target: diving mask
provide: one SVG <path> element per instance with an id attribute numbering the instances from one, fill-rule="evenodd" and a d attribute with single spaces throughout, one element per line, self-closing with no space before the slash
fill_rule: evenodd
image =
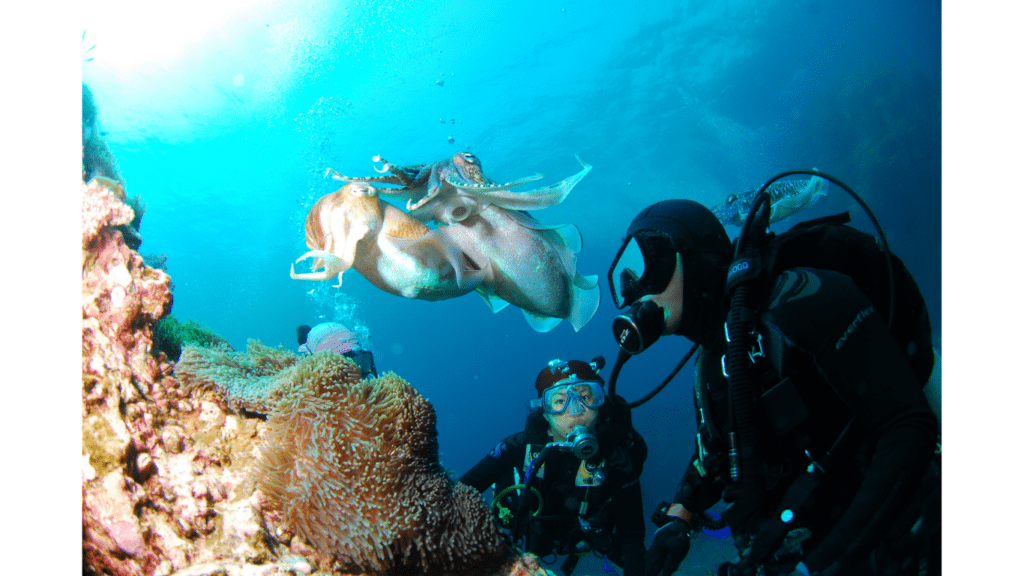
<path id="1" fill-rule="evenodd" d="M 672 239 L 666 235 L 653 230 L 639 230 L 627 237 L 612 263 L 608 275 L 609 284 L 614 302 L 617 308 L 622 309 L 632 305 L 645 295 L 662 293 L 668 286 L 675 270 L 677 249 Z"/>
<path id="2" fill-rule="evenodd" d="M 552 386 L 544 390 L 541 398 L 531 401 L 531 408 L 543 408 L 548 414 L 561 414 L 567 411 L 571 414 L 581 414 L 585 408 L 595 409 L 604 403 L 604 393 L 600 383 L 595 381 L 576 381 L 576 375 L 571 375 L 566 383 Z"/>

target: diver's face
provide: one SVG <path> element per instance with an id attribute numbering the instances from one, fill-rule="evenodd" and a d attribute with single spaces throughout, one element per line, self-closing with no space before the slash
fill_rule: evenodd
<path id="1" fill-rule="evenodd" d="M 586 426 L 591 433 L 593 433 L 593 426 L 596 421 L 597 409 L 586 407 L 579 413 L 575 414 L 571 414 L 569 410 L 560 414 L 545 414 L 545 417 L 549 423 L 549 432 L 557 442 L 565 442 L 568 434 L 576 427 L 582 425 Z"/>
<path id="2" fill-rule="evenodd" d="M 642 301 L 651 300 L 663 309 L 665 316 L 665 328 L 662 335 L 674 334 L 678 327 L 681 320 L 683 301 L 683 281 L 681 257 L 677 252 L 675 268 L 672 278 L 664 291 L 658 294 L 646 295 L 638 299 Z"/>

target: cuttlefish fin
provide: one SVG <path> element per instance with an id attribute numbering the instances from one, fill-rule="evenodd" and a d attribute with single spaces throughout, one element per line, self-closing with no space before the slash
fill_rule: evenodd
<path id="1" fill-rule="evenodd" d="M 599 307 L 601 294 L 597 286 L 598 275 L 582 276 L 577 273 L 574 277 L 574 285 L 572 289 L 572 307 L 570 311 L 569 321 L 577 333 L 594 315 Z"/>
<path id="2" fill-rule="evenodd" d="M 597 286 L 599 277 L 598 275 L 583 276 L 576 272 L 574 276 L 574 285 L 584 290 L 588 290 Z"/>
<path id="3" fill-rule="evenodd" d="M 338 276 L 338 283 L 336 287 L 342 286 L 342 274 L 351 267 L 351 261 L 347 262 L 333 253 L 321 250 L 313 250 L 304 254 L 297 259 L 296 263 L 300 262 L 308 258 L 312 258 L 322 260 L 325 268 L 323 271 L 313 271 L 308 273 L 296 274 L 293 262 L 291 266 L 290 276 L 292 279 L 309 280 L 328 280 L 334 276 Z"/>
<path id="4" fill-rule="evenodd" d="M 578 173 L 555 184 L 544 188 L 519 192 L 511 191 L 504 188 L 492 191 L 469 188 L 467 190 L 480 196 L 489 202 L 506 209 L 513 210 L 537 210 L 560 204 L 577 184 L 588 174 L 592 167 L 581 160 L 577 155 L 577 159 L 584 168 Z"/>
<path id="5" fill-rule="evenodd" d="M 498 313 L 509 305 L 510 303 L 503 299 L 493 294 L 489 294 L 477 287 L 476 291 L 481 297 L 490 310 L 494 313 Z"/>
<path id="6" fill-rule="evenodd" d="M 538 332 L 544 333 L 549 331 L 556 327 L 562 320 L 560 318 L 544 316 L 531 313 L 525 310 L 522 310 L 523 314 L 531 328 Z"/>

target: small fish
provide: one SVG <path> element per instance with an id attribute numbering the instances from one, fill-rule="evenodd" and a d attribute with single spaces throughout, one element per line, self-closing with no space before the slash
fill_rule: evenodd
<path id="1" fill-rule="evenodd" d="M 812 205 L 820 198 L 827 195 L 828 185 L 824 179 L 818 176 L 814 176 L 808 180 L 790 180 L 774 182 L 767 190 L 770 195 L 770 223 L 775 223 L 795 214 Z M 750 188 L 738 194 L 730 194 L 725 201 L 713 207 L 712 210 L 723 225 L 731 224 L 737 226 L 742 226 L 751 208 L 758 188 Z"/>

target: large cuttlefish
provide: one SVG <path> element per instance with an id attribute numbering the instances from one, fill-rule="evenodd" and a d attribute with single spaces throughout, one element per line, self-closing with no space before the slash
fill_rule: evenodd
<path id="1" fill-rule="evenodd" d="M 344 272 L 353 267 L 378 288 L 395 295 L 432 301 L 457 297 L 475 289 L 481 276 L 471 265 L 468 270 L 463 256 L 445 236 L 381 199 L 376 188 L 368 183 L 350 182 L 335 192 L 321 197 L 310 210 L 305 221 L 306 243 L 310 250 L 298 258 L 296 262 L 314 257 L 313 272 L 297 274 L 293 263 L 290 278 L 308 280 L 328 280 L 337 276 L 340 288 Z"/>
<path id="2" fill-rule="evenodd" d="M 814 204 L 819 198 L 827 195 L 828 185 L 824 179 L 818 176 L 814 176 L 807 180 L 783 180 L 775 182 L 768 187 L 770 210 L 770 223 L 775 223 L 799 212 Z M 725 201 L 713 207 L 712 210 L 723 225 L 731 224 L 742 227 L 751 208 L 758 188 L 752 188 L 737 194 L 730 194 Z"/>
<path id="3" fill-rule="evenodd" d="M 538 331 L 549 331 L 563 319 L 568 319 L 577 331 L 595 314 L 600 299 L 596 276 L 584 277 L 575 272 L 575 254 L 579 249 L 579 235 L 574 226 L 545 227 L 527 214 L 488 203 L 475 204 L 471 213 L 454 224 L 432 228 L 379 198 L 382 191 L 366 181 L 348 181 L 341 189 L 318 200 L 306 218 L 306 241 L 310 250 L 296 261 L 314 257 L 314 273 L 296 274 L 292 266 L 292 279 L 326 280 L 340 275 L 351 266 L 382 290 L 405 297 L 432 300 L 452 298 L 476 289 L 495 313 L 511 303 L 521 308 L 531 326 Z M 330 170 L 336 180 L 351 180 Z"/>
<path id="4" fill-rule="evenodd" d="M 484 176 L 480 159 L 469 152 L 457 152 L 452 157 L 428 164 L 401 166 L 393 165 L 379 156 L 374 156 L 374 161 L 383 163 L 383 169 L 373 168 L 379 173 L 388 173 L 384 176 L 354 177 L 341 176 L 344 180 L 398 185 L 398 188 L 379 188 L 380 193 L 405 198 L 407 212 L 424 223 L 436 222 L 446 224 L 457 223 L 477 213 L 488 205 L 493 204 L 505 209 L 523 211 L 543 209 L 561 203 L 573 188 L 593 168 L 577 158 L 584 167 L 580 172 L 548 187 L 523 191 L 511 191 L 510 189 L 544 177 L 540 173 L 502 184 Z"/>

